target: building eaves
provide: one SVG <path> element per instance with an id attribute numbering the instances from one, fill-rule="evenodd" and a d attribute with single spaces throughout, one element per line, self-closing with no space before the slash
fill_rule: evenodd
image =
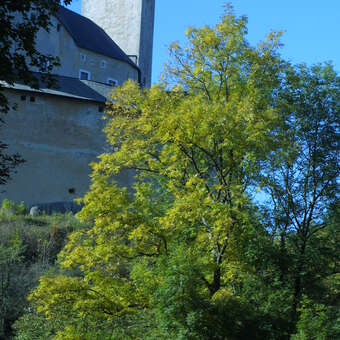
<path id="1" fill-rule="evenodd" d="M 92 101 L 102 103 L 106 103 L 106 97 L 105 97 L 94 90 L 83 82 L 77 78 L 65 77 L 67 76 L 52 75 L 53 79 L 53 83 L 52 86 L 48 86 L 46 81 L 42 80 L 42 75 L 36 72 L 35 76 L 39 81 L 39 89 L 33 88 L 21 82 L 16 82 L 12 85 L 6 83 L 2 81 L 0 83 L 1 86 L 11 89 L 25 91 L 47 94 L 65 97 L 82 100 Z"/>

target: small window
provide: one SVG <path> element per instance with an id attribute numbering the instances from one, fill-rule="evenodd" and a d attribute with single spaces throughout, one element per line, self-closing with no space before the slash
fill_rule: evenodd
<path id="1" fill-rule="evenodd" d="M 90 65 L 93 66 L 95 65 L 95 62 L 92 58 L 90 61 Z"/>
<path id="2" fill-rule="evenodd" d="M 21 95 L 21 101 L 26 101 L 26 96 L 25 95 Z"/>
<path id="3" fill-rule="evenodd" d="M 98 108 L 98 112 L 102 113 L 103 111 L 104 113 L 104 106 L 99 106 Z"/>
<path id="4" fill-rule="evenodd" d="M 79 73 L 79 79 L 84 80 L 89 80 L 91 79 L 91 75 L 90 72 L 89 72 L 85 70 L 80 70 Z"/>
<path id="5" fill-rule="evenodd" d="M 59 22 L 57 25 L 57 31 L 59 32 L 61 28 L 61 24 Z"/>
<path id="6" fill-rule="evenodd" d="M 35 102 L 36 100 L 37 99 L 33 96 L 30 97 L 30 102 Z"/>
<path id="7" fill-rule="evenodd" d="M 104 69 L 106 69 L 107 65 L 107 61 L 103 60 L 102 60 L 100 64 L 100 67 Z"/>
<path id="8" fill-rule="evenodd" d="M 118 86 L 118 81 L 114 79 L 110 78 L 107 79 L 107 84 L 113 87 Z"/>
<path id="9" fill-rule="evenodd" d="M 76 191 L 75 188 L 69 188 L 68 190 L 69 194 L 75 194 Z"/>
<path id="10" fill-rule="evenodd" d="M 85 54 L 81 53 L 80 56 L 80 58 L 82 62 L 86 62 L 86 58 L 87 59 Z"/>

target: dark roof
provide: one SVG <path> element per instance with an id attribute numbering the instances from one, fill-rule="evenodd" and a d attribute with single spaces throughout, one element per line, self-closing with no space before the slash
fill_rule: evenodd
<path id="1" fill-rule="evenodd" d="M 21 90 L 55 95 L 77 99 L 93 101 L 102 103 L 106 103 L 106 98 L 85 84 L 77 78 L 65 77 L 67 76 L 54 75 L 52 76 L 54 83 L 52 86 L 49 86 L 46 81 L 42 80 L 42 74 L 36 73 L 34 75 L 39 81 L 39 89 L 35 89 L 27 85 L 20 81 L 10 85 L 3 83 L 0 85 L 17 90 Z"/>
<path id="2" fill-rule="evenodd" d="M 126 62 L 138 70 L 138 66 L 134 63 L 131 60 L 115 42 L 106 34 L 104 30 L 97 25 L 91 20 L 61 6 L 56 16 L 58 20 L 62 23 L 74 40 L 77 46 L 96 52 L 100 54 Z"/>

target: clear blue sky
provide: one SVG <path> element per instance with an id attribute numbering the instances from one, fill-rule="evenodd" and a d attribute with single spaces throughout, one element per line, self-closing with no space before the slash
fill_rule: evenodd
<path id="1" fill-rule="evenodd" d="M 254 45 L 261 40 L 272 30 L 284 30 L 282 55 L 287 59 L 295 63 L 305 62 L 310 65 L 319 62 L 332 61 L 337 71 L 340 71 L 340 0 L 233 0 L 236 15 L 246 15 L 248 19 L 248 39 Z M 167 48 L 171 42 L 177 40 L 185 43 L 184 32 L 188 26 L 199 27 L 205 25 L 213 25 L 218 22 L 223 12 L 223 4 L 227 2 L 223 0 L 156 0 L 153 64 L 153 82 L 156 82 L 163 68 L 163 64 L 168 60 Z M 81 0 L 74 0 L 69 8 L 79 13 L 81 8 Z"/>

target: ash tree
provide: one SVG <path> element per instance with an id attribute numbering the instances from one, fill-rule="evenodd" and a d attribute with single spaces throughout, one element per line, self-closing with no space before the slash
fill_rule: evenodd
<path id="1" fill-rule="evenodd" d="M 228 336 L 247 337 L 252 330 L 254 338 L 264 338 L 263 330 L 256 330 L 255 320 L 251 318 L 250 306 L 237 298 L 230 285 L 240 259 L 239 250 L 255 217 L 248 192 L 255 186 L 262 162 L 275 142 L 276 136 L 271 132 L 278 119 L 278 113 L 271 103 L 274 89 L 278 86 L 283 64 L 277 52 L 279 34 L 273 33 L 257 47 L 250 46 L 246 38 L 246 17 L 236 18 L 229 9 L 216 27 L 191 28 L 187 29 L 188 45 L 182 49 L 176 42 L 170 46 L 173 63 L 169 64 L 163 82 L 143 91 L 131 80 L 112 94 L 112 103 L 107 109 L 107 124 L 105 132 L 114 152 L 101 155 L 99 162 L 93 164 L 92 187 L 83 200 L 85 207 L 79 216 L 84 219 L 94 219 L 94 229 L 73 234 L 61 255 L 61 268 L 81 270 L 81 276 L 63 274 L 50 278 L 42 277 L 39 288 L 30 295 L 40 314 L 59 321 L 61 326 L 56 332 L 56 338 L 64 338 L 79 333 L 85 338 L 148 338 L 219 339 Z M 132 192 L 121 188 L 113 181 L 114 176 L 127 169 L 135 171 L 136 176 Z"/>
<path id="2" fill-rule="evenodd" d="M 0 125 L 4 124 L 3 115 L 7 114 L 10 109 L 6 96 L 3 92 L 5 83 L 12 85 L 17 81 L 20 81 L 35 88 L 39 87 L 38 81 L 32 72 L 33 66 L 39 71 L 45 71 L 48 64 L 47 71 L 52 71 L 53 67 L 59 64 L 57 57 L 49 56 L 41 54 L 36 48 L 36 35 L 40 29 L 49 30 L 51 23 L 51 16 L 57 12 L 60 4 L 69 4 L 72 0 L 22 0 L 18 1 L 6 0 L 2 0 L 0 4 L 0 115 Z M 10 178 L 11 173 L 17 165 L 24 161 L 19 155 L 9 155 L 5 153 L 8 146 L 4 143 L 0 141 L 0 184 L 5 184 Z"/>
<path id="3" fill-rule="evenodd" d="M 305 101 L 290 101 L 292 94 L 312 88 L 295 82 L 300 76 L 278 53 L 280 33 L 272 33 L 255 48 L 246 41 L 246 17 L 235 17 L 230 6 L 216 27 L 189 28 L 186 33 L 188 42 L 185 48 L 174 42 L 169 49 L 173 60 L 167 66 L 163 81 L 149 89 L 140 89 L 136 83 L 130 81 L 114 91 L 106 112 L 107 124 L 105 130 L 112 152 L 101 155 L 98 162 L 92 164 L 92 186 L 82 200 L 84 207 L 78 217 L 93 222 L 93 228 L 72 234 L 67 245 L 59 255 L 60 272 L 41 278 L 39 287 L 29 296 L 35 311 L 25 318 L 25 328 L 30 321 L 46 325 L 53 339 L 80 337 L 91 339 L 289 339 L 297 331 L 306 333 L 304 318 L 309 315 L 308 302 L 302 292 L 296 293 L 296 280 L 301 279 L 300 284 L 305 286 L 307 281 L 298 275 L 299 255 L 300 233 L 291 219 L 287 228 L 277 222 L 291 199 L 284 186 L 285 180 L 277 178 L 285 164 L 285 157 L 295 150 L 297 156 L 292 161 L 298 161 L 307 144 L 299 146 L 295 138 L 303 139 L 297 127 L 303 125 L 296 112 L 313 125 L 300 107 Z M 312 212 L 310 228 L 326 231 L 309 245 L 320 243 L 325 245 L 332 235 L 337 235 L 336 227 L 321 216 L 321 210 L 326 213 L 327 204 L 335 201 L 334 181 L 331 172 L 325 183 L 322 170 L 310 183 L 321 180 L 316 192 L 330 193 L 319 201 L 321 205 Z M 319 248 L 320 258 L 334 260 L 322 274 L 322 279 L 333 279 L 327 292 L 336 300 L 336 278 L 328 277 L 333 265 L 337 267 L 339 253 L 334 245 L 327 250 Z M 254 190 L 261 187 L 272 193 L 272 202 L 263 214 L 255 203 Z M 124 171 L 135 172 L 134 186 L 129 189 L 119 187 L 113 178 Z M 281 229 L 286 233 L 287 251 L 294 264 L 283 273 L 282 253 L 280 244 Z M 325 90 L 338 95 L 338 87 L 332 85 Z M 318 302 L 316 294 L 309 294 L 310 301 Z M 333 101 L 328 97 L 323 102 L 326 106 Z M 291 181 L 302 178 L 298 173 Z M 323 229 L 323 223 L 334 226 Z M 283 194 L 274 196 L 280 189 Z M 279 198 L 283 201 L 280 205 L 276 203 Z M 20 320 L 17 326 L 20 333 Z"/>

